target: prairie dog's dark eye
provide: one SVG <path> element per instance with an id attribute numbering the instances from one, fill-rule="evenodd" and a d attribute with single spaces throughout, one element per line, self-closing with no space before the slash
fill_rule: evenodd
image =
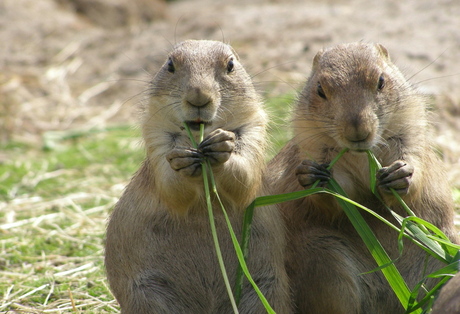
<path id="1" fill-rule="evenodd" d="M 167 68 L 168 72 L 173 73 L 175 72 L 175 69 L 174 64 L 171 58 L 169 58 L 167 64 Z"/>
<path id="2" fill-rule="evenodd" d="M 230 59 L 227 64 L 227 73 L 233 72 L 234 68 L 234 63 L 233 58 L 230 58 Z"/>
<path id="3" fill-rule="evenodd" d="M 378 86 L 378 90 L 382 90 L 385 86 L 385 79 L 383 73 L 379 78 L 378 84 L 377 88 Z"/>
<path id="4" fill-rule="evenodd" d="M 328 99 L 327 98 L 323 89 L 320 82 L 318 82 L 317 87 L 317 92 L 320 97 L 324 99 Z"/>

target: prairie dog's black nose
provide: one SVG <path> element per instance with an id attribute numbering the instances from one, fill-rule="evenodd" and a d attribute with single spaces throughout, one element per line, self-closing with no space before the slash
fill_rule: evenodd
<path id="1" fill-rule="evenodd" d="M 353 142 L 362 142 L 367 140 L 372 132 L 372 125 L 367 117 L 365 117 L 358 115 L 356 115 L 349 118 L 345 126 L 344 131 L 344 136 L 348 141 Z"/>
<path id="2" fill-rule="evenodd" d="M 195 88 L 190 88 L 187 93 L 185 99 L 187 103 L 188 104 L 195 107 L 203 107 L 207 105 L 212 102 L 212 96 L 204 90 L 203 89 L 198 87 L 193 87 Z"/>

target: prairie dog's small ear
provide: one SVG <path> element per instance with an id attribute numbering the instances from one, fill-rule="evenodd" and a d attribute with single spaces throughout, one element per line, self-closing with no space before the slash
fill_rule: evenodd
<path id="1" fill-rule="evenodd" d="M 380 43 L 376 43 L 375 45 L 378 50 L 382 56 L 386 58 L 388 60 L 390 60 L 390 58 L 388 50 L 381 44 Z"/>
<path id="2" fill-rule="evenodd" d="M 315 70 L 318 66 L 319 62 L 321 58 L 324 53 L 325 49 L 324 48 L 322 49 L 314 56 L 313 61 L 312 69 Z"/>

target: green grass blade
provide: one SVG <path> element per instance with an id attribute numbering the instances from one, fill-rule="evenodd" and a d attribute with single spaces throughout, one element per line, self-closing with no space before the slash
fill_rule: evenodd
<path id="1" fill-rule="evenodd" d="M 327 193 L 352 205 L 367 212 L 386 224 L 391 228 L 399 233 L 400 235 L 398 238 L 400 241 L 402 236 L 412 241 L 431 255 L 447 263 L 446 258 L 446 254 L 439 250 L 439 245 L 438 247 L 434 246 L 430 249 L 430 245 L 426 245 L 426 243 L 420 242 L 417 238 L 409 229 L 405 227 L 403 221 L 404 219 L 400 216 L 397 218 L 401 221 L 402 229 L 396 226 L 381 216 L 370 209 L 350 199 L 331 190 L 326 189 L 323 192 Z M 412 226 L 411 225 L 411 229 L 415 232 L 421 232 L 420 230 Z M 457 246 L 449 241 L 448 245 L 455 248 Z M 425 233 L 421 233 L 418 237 L 423 239 Z M 379 269 L 383 266 L 376 268 Z M 398 245 L 402 246 L 398 242 Z M 424 222 L 428 224 L 425 220 Z M 425 236 L 428 238 L 430 236 Z M 376 271 L 373 270 L 369 272 Z"/>
<path id="2" fill-rule="evenodd" d="M 376 194 L 376 187 L 377 181 L 376 183 L 377 176 L 377 172 L 381 167 L 381 166 L 374 154 L 369 150 L 367 150 L 368 158 L 369 162 L 370 180 L 370 187 L 373 194 Z"/>
<path id="3" fill-rule="evenodd" d="M 330 170 L 334 165 L 343 155 L 349 151 L 349 149 L 347 148 L 345 148 L 341 150 L 338 154 L 329 164 L 329 165 L 327 169 Z"/>
<path id="4" fill-rule="evenodd" d="M 416 287 L 411 295 L 411 298 L 409 299 L 408 306 L 405 312 L 406 313 L 412 313 L 416 311 L 416 310 L 420 310 L 422 307 L 427 306 L 430 302 L 432 303 L 434 298 L 435 293 L 448 281 L 448 277 L 444 277 L 438 282 L 432 290 L 426 292 L 425 297 L 420 300 L 417 302 L 415 302 L 418 294 L 418 291 L 423 287 L 423 283 Z M 432 308 L 432 304 L 427 307 Z"/>
<path id="5" fill-rule="evenodd" d="M 211 201 L 209 180 L 208 179 L 208 171 L 212 181 L 213 181 L 212 173 L 211 168 L 208 162 L 201 162 L 203 181 L 210 225 L 213 240 L 218 261 L 226 288 L 234 313 L 239 313 L 237 306 L 231 287 L 226 270 L 219 242 L 214 218 L 212 202 Z M 194 148 L 198 147 L 188 126 L 185 122 L 184 124 L 185 130 L 186 130 Z M 204 127 L 200 124 L 200 139 L 202 139 L 204 135 Z M 213 186 L 215 190 L 215 183 L 213 182 Z"/>
<path id="6" fill-rule="evenodd" d="M 199 142 L 201 143 L 203 141 L 204 137 L 204 126 L 205 128 L 204 124 L 200 124 L 200 135 Z"/>
<path id="7" fill-rule="evenodd" d="M 206 163 L 202 163 L 202 168 L 204 185 L 209 218 L 212 234 L 213 239 L 215 247 L 216 253 L 223 277 L 226 288 L 234 311 L 234 313 L 238 313 L 237 305 L 235 300 L 233 294 L 226 270 L 222 254 L 218 240 L 218 237 L 215 224 L 212 205 L 210 195 L 209 185 L 208 178 L 208 171 Z"/>
<path id="8" fill-rule="evenodd" d="M 328 189 L 323 189 L 321 192 L 329 194 L 350 204 L 367 212 L 375 217 L 387 225 L 394 230 L 398 232 L 400 231 L 400 229 L 389 221 L 372 210 L 352 200 L 347 197 L 332 190 Z"/>
<path id="9" fill-rule="evenodd" d="M 256 198 L 255 203 L 255 207 L 271 205 L 303 198 L 306 196 L 321 192 L 325 192 L 323 188 L 313 188 L 311 189 L 303 190 L 290 193 L 280 194 L 267 196 L 263 196 Z"/>
<path id="10" fill-rule="evenodd" d="M 416 217 L 410 217 L 410 216 L 403 219 L 403 226 L 406 226 L 411 232 L 417 240 L 429 249 L 429 254 L 437 258 L 446 263 L 449 263 L 460 247 L 460 246 L 455 244 L 450 241 L 444 233 L 435 226 L 428 222 L 420 218 Z M 425 230 L 431 230 L 436 235 L 432 235 L 430 232 L 426 233 Z M 420 227 L 423 226 L 423 229 Z"/>
<path id="11" fill-rule="evenodd" d="M 249 242 L 253 215 L 255 207 L 255 201 L 253 201 L 246 209 L 245 211 L 242 230 L 241 249 L 243 253 L 244 260 L 246 261 L 248 257 L 249 247 Z M 244 274 L 241 265 L 242 264 L 238 264 L 238 269 L 237 267 L 235 286 L 234 290 L 235 298 L 238 305 L 241 298 L 242 289 L 244 280 Z"/>
<path id="12" fill-rule="evenodd" d="M 275 312 L 270 305 L 254 281 L 247 267 L 243 252 L 240 246 L 237 238 L 235 234 L 228 216 L 226 211 L 217 191 L 216 184 L 212 172 L 210 172 L 210 177 L 212 186 L 217 199 L 220 205 L 226 221 L 228 228 L 235 250 L 241 268 L 246 277 L 253 287 L 268 313 L 275 313 Z M 209 169 L 210 167 L 209 160 L 207 162 Z"/>
<path id="13" fill-rule="evenodd" d="M 460 245 L 456 244 L 452 242 L 448 239 L 448 240 L 443 239 L 436 236 L 432 236 L 428 235 L 427 237 L 439 243 L 444 245 L 449 251 L 450 254 L 455 255 L 455 252 L 459 252 L 457 251 L 460 250 Z"/>
<path id="14" fill-rule="evenodd" d="M 447 251 L 433 239 L 426 226 L 430 226 L 430 229 L 435 230 L 437 229 L 440 232 L 439 237 L 442 239 L 448 239 L 438 228 L 426 221 L 417 217 L 411 216 L 404 218 L 387 206 L 382 202 L 382 203 L 398 222 L 401 226 L 400 228 L 396 227 L 383 219 L 372 211 L 360 205 L 355 204 L 355 205 L 367 211 L 386 223 L 394 229 L 401 233 L 399 239 L 401 242 L 401 235 L 403 235 L 434 257 L 444 262 L 449 262 L 449 254 L 454 255 L 455 251 L 452 249 L 447 249 L 450 251 Z M 410 223 L 406 220 L 415 220 L 419 223 Z M 448 247 L 456 246 L 448 240 L 449 245 Z M 397 245 L 401 245 L 400 241 Z"/>
<path id="15" fill-rule="evenodd" d="M 187 124 L 187 123 L 184 122 L 184 127 L 191 141 L 193 148 L 197 148 L 198 146 L 198 144 L 197 144 L 191 131 Z M 202 137 L 202 133 L 200 132 L 200 137 Z M 200 126 L 200 131 L 203 131 L 201 129 L 201 124 Z"/>
<path id="16" fill-rule="evenodd" d="M 398 201 L 403 208 L 408 214 L 408 215 L 412 216 L 416 216 L 415 214 L 404 201 L 398 193 L 393 189 L 391 189 L 391 191 L 393 195 Z"/>
<path id="17" fill-rule="evenodd" d="M 337 200 L 347 216 L 366 245 L 372 255 L 379 266 L 384 265 L 389 265 L 381 270 L 390 285 L 403 306 L 405 309 L 407 306 L 407 302 L 410 296 L 410 291 L 401 275 L 380 243 L 364 219 L 356 208 L 343 200 L 339 198 Z M 342 195 L 346 196 L 347 195 L 334 179 L 330 179 L 330 183 L 331 189 Z M 416 309 L 416 313 L 420 313 L 422 312 Z"/>
<path id="18" fill-rule="evenodd" d="M 406 313 L 411 313 L 415 310 L 421 308 L 426 305 L 433 299 L 433 295 L 453 276 L 458 273 L 459 269 L 459 263 L 458 256 L 456 261 L 428 275 L 414 287 L 411 296 L 409 300 L 408 307 Z M 429 278 L 442 278 L 436 285 L 436 286 L 426 293 L 423 299 L 416 303 L 416 300 L 420 290 L 424 285 L 425 281 Z"/>

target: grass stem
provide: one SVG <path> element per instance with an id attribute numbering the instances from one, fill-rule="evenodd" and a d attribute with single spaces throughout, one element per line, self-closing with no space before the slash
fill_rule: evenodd
<path id="1" fill-rule="evenodd" d="M 211 178 L 212 186 L 212 190 L 217 194 L 217 190 L 215 187 L 215 183 L 213 178 L 212 173 L 211 167 L 208 161 L 204 161 L 201 163 L 202 169 L 203 181 L 206 201 L 212 236 L 218 261 L 220 267 L 224 282 L 234 313 L 239 313 L 238 309 L 232 290 L 226 270 L 226 269 L 219 243 L 215 222 L 211 197 L 209 178 Z M 192 134 L 187 124 L 184 123 L 185 128 L 189 136 L 191 141 L 194 148 L 198 148 L 198 146 L 194 139 Z M 202 141 L 204 134 L 204 126 L 202 123 L 200 126 L 200 141 Z"/>

